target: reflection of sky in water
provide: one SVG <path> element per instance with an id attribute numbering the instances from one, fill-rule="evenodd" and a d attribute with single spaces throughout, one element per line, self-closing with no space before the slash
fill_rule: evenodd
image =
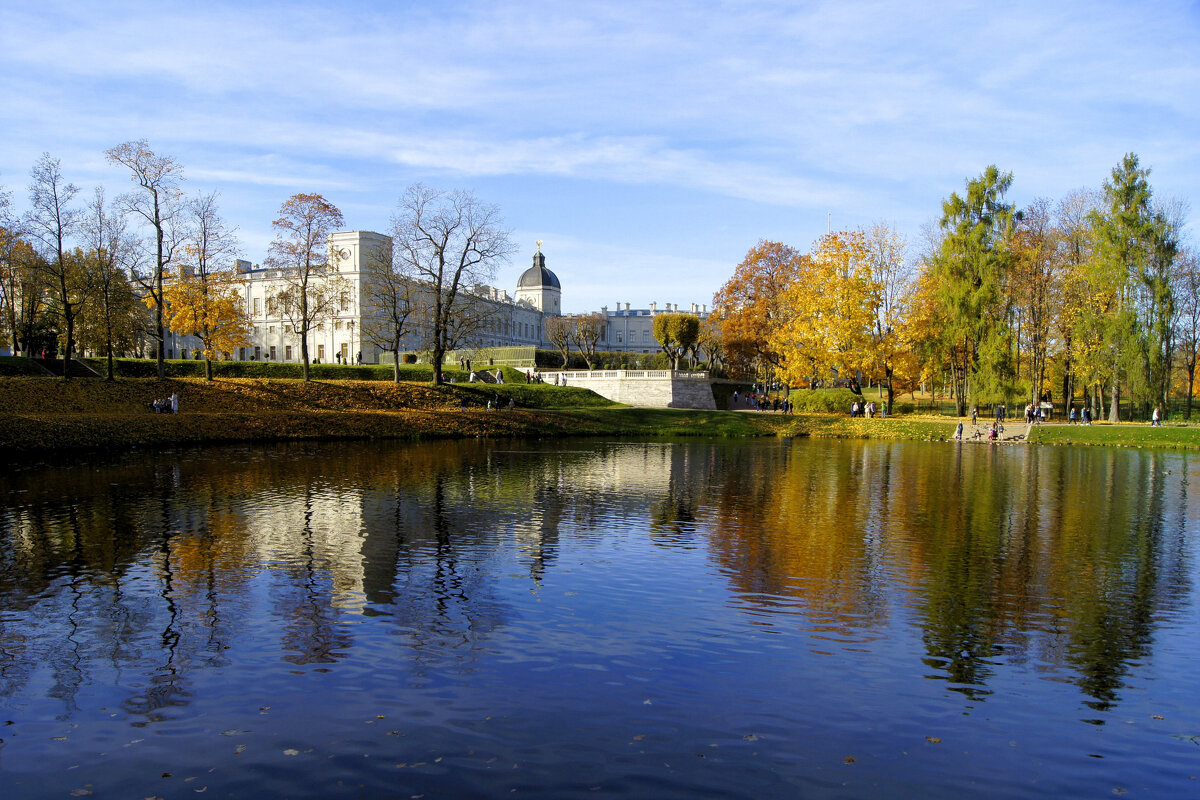
<path id="1" fill-rule="evenodd" d="M 626 795 L 747 797 L 809 794 L 949 796 L 993 785 L 997 796 L 1106 794 L 1119 789 L 1173 797 L 1195 771 L 1197 613 L 1191 578 L 1196 561 L 1193 459 L 1184 455 L 1091 450 L 796 440 L 754 442 L 249 446 L 119 458 L 106 465 L 12 470 L 0 479 L 0 710 L 13 724 L 0 731 L 0 781 L 8 798 L 119 787 L 151 794 L 193 790 L 189 776 L 223 794 L 254 786 L 270 795 L 363 783 L 357 793 L 590 795 L 595 787 Z"/>

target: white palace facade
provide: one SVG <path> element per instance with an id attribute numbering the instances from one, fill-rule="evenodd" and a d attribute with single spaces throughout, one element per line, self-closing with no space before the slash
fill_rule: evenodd
<path id="1" fill-rule="evenodd" d="M 391 247 L 390 237 L 370 231 L 352 231 L 330 234 L 329 244 L 340 296 L 338 307 L 309 331 L 309 359 L 322 363 L 390 363 L 391 355 L 363 335 L 364 326 L 370 328 L 369 306 L 371 271 L 363 267 L 374 254 Z M 470 290 L 475 298 L 488 304 L 487 322 L 462 350 L 508 347 L 553 348 L 545 336 L 545 319 L 562 315 L 562 289 L 558 277 L 546 267 L 540 244 L 532 265 L 520 275 L 513 295 L 492 286 L 478 285 Z M 238 260 L 237 267 L 242 286 L 240 294 L 253 329 L 249 344 L 232 354 L 235 359 L 298 363 L 301 359 L 300 339 L 273 300 L 285 286 L 282 271 Z M 653 318 L 659 314 L 682 311 L 678 304 L 650 304 L 648 309 L 633 309 L 626 303 L 600 309 L 605 320 L 598 351 L 651 354 L 661 350 L 653 335 Z M 190 336 L 170 333 L 166 342 L 167 358 L 190 358 L 199 344 Z M 423 348 L 423 335 L 417 331 L 404 342 L 403 351 L 416 352 Z M 692 303 L 685 311 L 707 319 L 708 306 Z"/>

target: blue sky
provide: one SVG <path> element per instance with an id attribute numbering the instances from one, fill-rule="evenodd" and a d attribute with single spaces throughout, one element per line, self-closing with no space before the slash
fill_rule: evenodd
<path id="1" fill-rule="evenodd" d="M 917 244 L 922 224 L 938 218 L 942 200 L 991 163 L 1015 174 L 1010 199 L 1019 204 L 1099 185 L 1126 151 L 1139 154 L 1158 197 L 1194 202 L 1200 177 L 1200 5 L 1194 2 L 1116 3 L 596 2 L 80 3 L 0 3 L 0 182 L 24 210 L 32 163 L 47 150 L 87 195 L 98 184 L 115 194 L 129 188 L 127 176 L 104 161 L 105 148 L 138 137 L 184 164 L 188 191 L 218 191 L 225 219 L 237 226 L 246 258 L 262 260 L 279 205 L 294 192 L 319 192 L 343 209 L 348 228 L 386 231 L 399 194 L 411 183 L 469 190 L 499 208 L 520 249 L 494 282 L 512 291 L 538 240 L 564 287 L 564 310 L 583 311 L 621 303 L 707 303 L 754 243 L 765 237 L 806 249 L 825 231 L 888 221 Z"/>

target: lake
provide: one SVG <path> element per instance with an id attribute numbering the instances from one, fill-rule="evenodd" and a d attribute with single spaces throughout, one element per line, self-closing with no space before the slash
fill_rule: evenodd
<path id="1" fill-rule="evenodd" d="M 78 797 L 771 798 L 1200 797 L 1200 612 L 1196 592 L 1200 456 L 1091 448 L 810 440 L 639 442 L 580 440 L 542 442 L 337 443 L 226 447 L 6 465 L 0 476 L 0 797 Z"/>

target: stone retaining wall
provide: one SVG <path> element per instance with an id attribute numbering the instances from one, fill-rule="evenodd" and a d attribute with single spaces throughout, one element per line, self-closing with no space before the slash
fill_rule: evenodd
<path id="1" fill-rule="evenodd" d="M 557 377 L 560 383 L 589 389 L 608 399 L 631 406 L 712 410 L 716 409 L 708 372 L 677 372 L 670 370 L 603 370 L 599 371 L 583 371 L 541 372 L 544 381 L 553 383 Z"/>

